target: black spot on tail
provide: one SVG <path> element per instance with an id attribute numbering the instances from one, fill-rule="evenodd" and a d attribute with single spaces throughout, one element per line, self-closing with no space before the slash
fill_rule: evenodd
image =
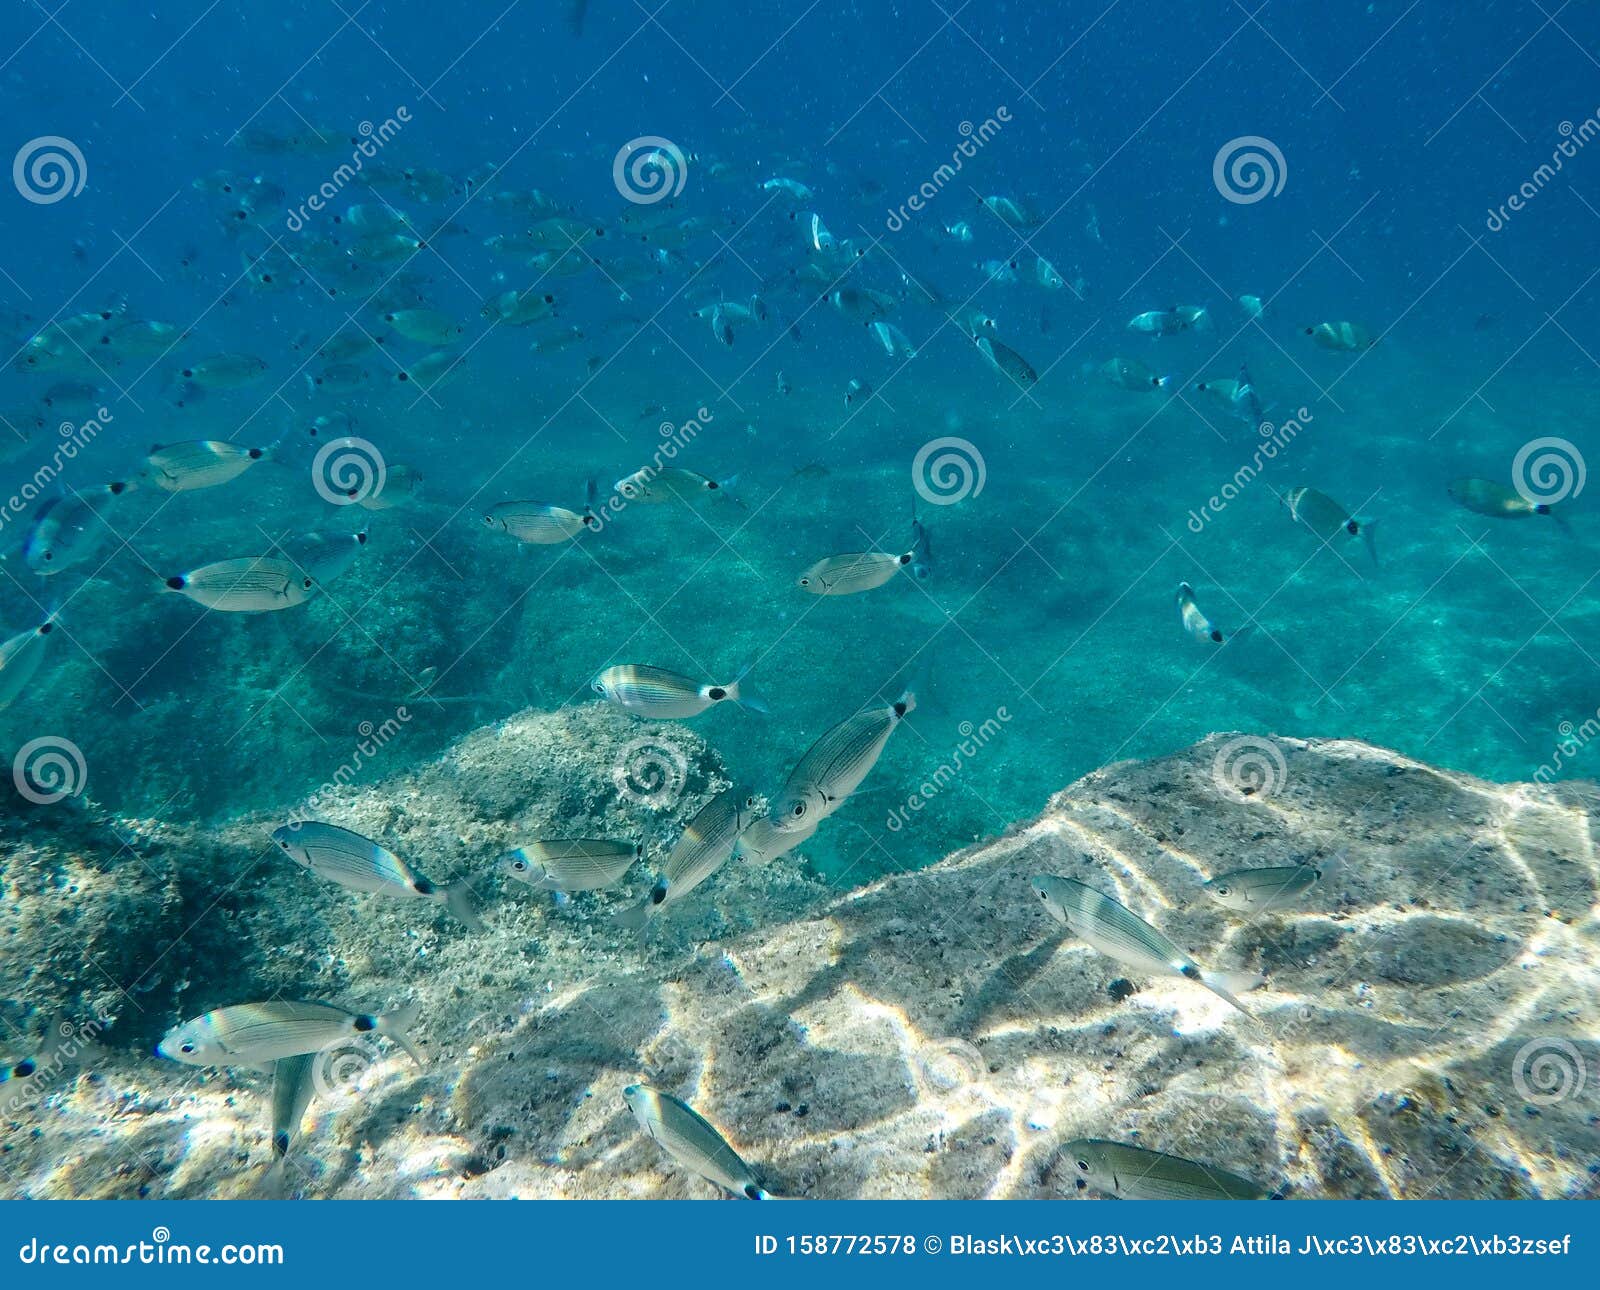
<path id="1" fill-rule="evenodd" d="M 377 1029 L 377 1018 L 370 1015 L 359 1015 L 354 1020 L 354 1030 L 364 1033 Z"/>

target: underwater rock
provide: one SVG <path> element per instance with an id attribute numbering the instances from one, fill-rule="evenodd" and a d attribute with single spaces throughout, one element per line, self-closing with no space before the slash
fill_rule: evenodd
<path id="1" fill-rule="evenodd" d="M 1224 765 L 1242 737 L 1217 735 L 1171 756 L 1104 767 L 1055 795 L 1039 817 L 936 863 L 841 895 L 809 877 L 804 848 L 767 864 L 732 862 L 638 940 L 611 917 L 639 897 L 684 820 L 727 781 L 716 755 L 692 732 L 584 709 L 520 715 L 468 735 L 427 768 L 335 794 L 318 815 L 383 840 L 439 881 L 480 874 L 487 932 L 471 934 L 435 906 L 331 890 L 273 855 L 255 866 L 264 822 L 180 838 L 112 863 L 97 836 L 40 841 L 37 822 L 4 833 L 8 909 L 19 934 L 45 949 L 48 974 L 13 948 L 6 990 L 43 1008 L 104 999 L 83 943 L 130 972 L 145 962 L 125 931 L 144 919 L 166 988 L 117 1011 L 106 1058 L 8 1118 L 6 1187 L 20 1195 L 247 1195 L 268 1166 L 266 1079 L 248 1071 L 190 1070 L 147 1057 L 146 1035 L 212 1006 L 279 991 L 373 1008 L 418 1001 L 425 1071 L 379 1045 L 316 1098 L 291 1157 L 291 1186 L 302 1195 L 352 1197 L 711 1196 L 638 1132 L 621 1090 L 642 1078 L 684 1098 L 721 1130 L 774 1194 L 815 1198 L 1079 1195 L 1067 1141 L 1106 1137 L 1209 1162 L 1290 1197 L 1580 1196 L 1600 1159 L 1600 1048 L 1585 1029 L 1600 978 L 1593 784 L 1495 786 L 1354 741 L 1250 737 L 1270 773 L 1240 781 Z M 1150 979 L 1075 942 L 1038 904 L 1028 880 L 1041 872 L 1078 878 L 1114 895 L 1209 969 L 1265 972 L 1265 986 L 1241 997 L 1254 1021 L 1183 978 Z M 535 836 L 639 836 L 647 854 L 618 889 L 558 901 L 519 886 L 496 893 L 495 856 Z M 1201 886 L 1227 869 L 1328 861 L 1345 857 L 1297 908 L 1245 916 L 1216 905 Z M 670 795 L 627 778 L 637 743 L 665 739 Z"/>

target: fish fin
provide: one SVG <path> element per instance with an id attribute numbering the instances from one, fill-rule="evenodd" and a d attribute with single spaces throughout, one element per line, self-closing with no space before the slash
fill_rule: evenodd
<path id="1" fill-rule="evenodd" d="M 462 922 L 472 931 L 483 931 L 485 925 L 480 915 L 478 904 L 469 881 L 463 880 L 444 888 L 444 903 L 449 912 Z"/>
<path id="2" fill-rule="evenodd" d="M 416 1020 L 421 1005 L 415 1001 L 377 1017 L 377 1031 L 392 1040 L 405 1051 L 421 1069 L 427 1066 L 426 1060 L 413 1045 L 407 1033 Z"/>
<path id="3" fill-rule="evenodd" d="M 770 710 L 764 698 L 758 693 L 747 689 L 743 683 L 758 660 L 752 660 L 744 664 L 733 681 L 725 687 L 730 698 L 742 708 L 760 715 L 770 715 Z"/>
<path id="4" fill-rule="evenodd" d="M 1316 864 L 1319 874 L 1318 884 L 1325 885 L 1338 880 L 1348 865 L 1348 849 L 1341 848 L 1337 853 Z"/>
<path id="5" fill-rule="evenodd" d="M 254 1190 L 254 1199 L 267 1200 L 289 1200 L 289 1181 L 287 1175 L 287 1154 L 277 1158 L 264 1174 Z"/>

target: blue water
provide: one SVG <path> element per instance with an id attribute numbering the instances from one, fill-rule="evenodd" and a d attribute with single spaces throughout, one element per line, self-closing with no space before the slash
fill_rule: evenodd
<path id="1" fill-rule="evenodd" d="M 694 722 L 736 774 L 770 791 L 818 732 L 914 682 L 920 706 L 871 778 L 806 851 L 841 886 L 914 865 L 1038 810 L 1051 792 L 1105 762 L 1178 748 L 1216 729 L 1358 737 L 1489 778 L 1529 778 L 1600 705 L 1592 605 L 1596 537 L 1582 493 L 1560 503 L 1570 525 L 1488 519 L 1452 505 L 1445 485 L 1464 474 L 1510 483 L 1518 450 L 1543 436 L 1592 452 L 1600 151 L 1578 148 L 1517 212 L 1490 217 L 1599 106 L 1594 12 L 1523 5 L 1052 4 L 624 5 L 595 0 L 577 33 L 552 7 L 324 4 L 13 7 L 5 17 L 3 111 L 13 147 L 59 135 L 82 155 L 83 191 L 53 202 L 0 199 L 8 355 L 53 320 L 92 310 L 172 323 L 188 335 L 171 352 L 5 376 L 3 406 L 48 424 L 2 471 L 9 492 L 47 460 L 58 416 L 38 401 L 57 379 L 90 380 L 109 425 L 51 487 L 79 489 L 138 475 L 150 444 L 205 437 L 273 445 L 278 461 L 222 488 L 170 496 L 144 488 L 103 512 L 116 537 L 91 563 L 40 578 L 21 555 L 28 514 L 7 521 L 0 612 L 8 636 L 56 607 L 66 637 L 0 721 L 9 749 L 52 735 L 81 749 L 92 799 L 114 812 L 212 821 L 281 807 L 333 773 L 358 729 L 436 668 L 435 693 L 473 701 L 424 711 L 368 777 L 424 762 L 467 728 L 523 708 L 591 702 L 586 681 L 609 662 L 655 663 L 721 682 L 751 660 L 770 718 L 720 708 Z M 310 529 L 348 531 L 372 519 L 372 546 L 328 595 L 283 615 L 223 616 L 156 592 L 157 578 Z M 629 509 L 592 541 L 520 550 L 481 526 L 487 504 L 522 497 L 570 506 L 652 459 L 663 424 L 705 423 L 680 463 L 734 485 L 735 502 Z M 983 461 L 983 490 L 952 505 L 919 504 L 934 550 L 933 575 L 847 598 L 810 598 L 794 579 L 822 555 L 907 545 L 914 457 L 941 436 L 964 439 Z M 601 267 L 546 280 L 561 317 L 529 328 L 489 327 L 483 303 L 540 275 L 482 245 L 532 222 L 493 205 L 495 190 L 538 189 L 604 234 L 584 245 Z M 426 476 L 420 500 L 387 513 L 330 506 L 309 488 L 311 418 L 338 411 L 385 456 Z M 396 375 L 432 349 L 387 330 L 369 287 L 398 271 L 408 299 L 462 321 L 461 370 L 425 399 Z M 1200 515 L 1258 448 L 1256 427 L 1210 410 L 1189 387 L 1247 367 L 1274 424 L 1305 410 L 1303 430 L 1225 507 Z M 1375 520 L 1380 566 L 1318 549 L 1275 496 L 1304 484 Z M 388 201 L 429 234 L 424 247 L 346 284 L 348 205 Z M 625 202 L 612 177 L 618 149 L 644 135 L 666 140 L 685 160 L 671 207 Z M 1253 135 L 1281 154 L 1281 192 L 1230 202 L 1212 178 L 1219 148 Z M 983 308 L 1041 379 L 1019 391 L 919 289 Z M 385 344 L 360 358 L 364 380 L 345 394 L 312 393 L 315 350 L 353 318 Z M 817 299 L 835 285 L 885 291 L 916 358 L 890 358 L 862 324 Z M 178 403 L 185 364 L 225 351 L 265 359 L 263 380 Z M 438 186 L 331 181 L 365 122 L 386 142 L 366 164 L 438 173 Z M 800 281 L 810 212 L 868 253 L 821 284 Z M 283 190 L 247 222 L 195 182 L 221 169 Z M 1183 580 L 1221 629 L 1251 628 L 1219 652 L 1183 637 L 1172 596 Z M 723 344 L 694 308 L 760 293 L 770 315 Z M 1125 330 L 1135 313 L 1204 304 L 1212 325 L 1156 340 Z M 1000 730 L 908 818 L 889 819 L 988 720 Z M 1382 340 L 1360 355 L 1317 348 L 1304 328 L 1349 319 Z M 1095 370 L 1121 355 L 1172 379 L 1161 393 L 1114 389 Z M 319 266 L 262 288 L 244 265 L 273 244 Z M 633 220 L 704 221 L 660 264 Z M 315 126 L 341 138 L 323 153 L 253 147 Z M 978 202 L 1009 195 L 1035 215 L 1019 233 Z M 989 260 L 1018 260 L 1024 281 L 985 284 Z M 779 174 L 813 190 L 802 202 L 760 187 Z M 946 180 L 935 174 L 970 136 L 984 140 Z M 528 343 L 570 328 L 582 339 L 540 355 Z M 1571 740 L 1557 775 L 1595 773 Z M 1074 289 L 1027 280 L 1041 255 Z M 340 190 L 321 212 L 303 203 L 328 182 Z M 845 404 L 852 378 L 877 397 Z M 1235 298 L 1268 302 L 1254 323 Z M 932 182 L 923 211 L 900 207 Z"/>

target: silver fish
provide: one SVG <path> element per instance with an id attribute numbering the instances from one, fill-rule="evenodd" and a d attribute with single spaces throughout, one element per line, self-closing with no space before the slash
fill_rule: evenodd
<path id="1" fill-rule="evenodd" d="M 281 826 L 271 834 L 274 843 L 289 857 L 318 876 L 355 891 L 398 897 L 417 897 L 442 906 L 475 931 L 483 927 L 467 882 L 440 887 L 402 858 L 357 832 L 326 823 L 311 821 Z"/>
<path id="2" fill-rule="evenodd" d="M 1343 856 L 1337 856 L 1320 866 L 1306 864 L 1239 869 L 1222 874 L 1204 884 L 1202 889 L 1212 899 L 1224 907 L 1241 913 L 1254 913 L 1297 906 L 1312 889 L 1335 872 Z"/>
<path id="3" fill-rule="evenodd" d="M 267 459 L 269 450 L 259 447 L 249 447 L 222 441 L 203 440 L 153 446 L 147 458 L 150 468 L 147 474 L 163 490 L 171 492 L 193 491 L 222 485 L 236 478 L 257 462 Z"/>
<path id="4" fill-rule="evenodd" d="M 1373 533 L 1377 520 L 1353 516 L 1330 497 L 1310 487 L 1298 486 L 1283 495 L 1282 500 L 1294 520 L 1304 524 L 1323 542 L 1336 546 L 1351 538 L 1361 537 L 1374 564 L 1378 562 Z"/>
<path id="5" fill-rule="evenodd" d="M 271 557 L 243 557 L 214 562 L 165 579 L 166 590 L 183 594 L 207 608 L 225 612 L 257 613 L 275 611 L 299 605 L 314 596 L 319 588 L 313 578 L 299 566 L 287 560 Z"/>
<path id="6" fill-rule="evenodd" d="M 743 669 L 727 684 L 701 683 L 689 677 L 653 666 L 624 664 L 607 668 L 592 679 L 590 688 L 611 703 L 638 716 L 653 719 L 670 719 L 692 717 L 719 703 L 731 702 L 758 713 L 767 712 L 766 704 L 756 695 L 741 688 L 749 667 Z"/>
<path id="7" fill-rule="evenodd" d="M 600 839 L 560 839 L 533 841 L 508 853 L 499 860 L 499 869 L 509 877 L 542 891 L 576 891 L 605 889 L 616 885 L 635 861 L 642 857 L 643 847 L 637 843 Z"/>
<path id="8" fill-rule="evenodd" d="M 426 1063 L 411 1043 L 407 1033 L 419 1011 L 414 1003 L 385 1014 L 361 1014 L 327 1003 L 273 1000 L 221 1007 L 175 1027 L 164 1036 L 156 1049 L 160 1055 L 187 1065 L 265 1066 L 283 1058 L 318 1052 L 343 1040 L 375 1033 L 394 1040 L 420 1067 Z"/>
<path id="9" fill-rule="evenodd" d="M 769 1194 L 760 1187 L 753 1172 L 712 1125 L 680 1099 L 643 1084 L 625 1087 L 623 1096 L 642 1131 L 652 1138 L 672 1159 L 698 1177 L 735 1196 L 754 1200 L 769 1199 Z"/>
<path id="10" fill-rule="evenodd" d="M 1368 330 L 1359 324 L 1350 322 L 1324 322 L 1304 328 L 1306 335 L 1311 336 L 1318 345 L 1331 350 L 1350 352 L 1362 351 L 1377 343 Z"/>
<path id="11" fill-rule="evenodd" d="M 1216 1167 L 1127 1144 L 1095 1139 L 1079 1139 L 1064 1144 L 1061 1150 L 1087 1185 L 1104 1194 L 1126 1199 L 1177 1200 L 1265 1200 L 1267 1192 L 1250 1181 Z"/>
<path id="12" fill-rule="evenodd" d="M 1449 496 L 1458 504 L 1477 514 L 1498 518 L 1525 518 L 1536 515 L 1554 516 L 1560 524 L 1561 518 L 1550 503 L 1537 502 L 1525 497 L 1514 489 L 1494 481 L 1478 478 L 1461 478 L 1451 482 L 1448 488 Z"/>
<path id="13" fill-rule="evenodd" d="M 1117 357 L 1107 361 L 1100 369 L 1102 376 L 1111 383 L 1127 389 L 1142 390 L 1154 390 L 1165 389 L 1171 379 L 1159 376 L 1140 360 Z"/>
<path id="14" fill-rule="evenodd" d="M 17 634 L 0 644 L 0 710 L 10 706 L 28 686 L 43 661 L 54 626 L 53 615 L 36 627 Z"/>
<path id="15" fill-rule="evenodd" d="M 899 554 L 875 551 L 830 556 L 816 562 L 799 576 L 798 585 L 812 594 L 822 596 L 839 596 L 857 594 L 882 586 L 891 580 L 897 573 L 911 565 L 916 551 Z"/>
<path id="16" fill-rule="evenodd" d="M 1038 374 L 1021 355 L 991 336 L 978 336 L 974 343 L 978 350 L 997 371 L 1018 385 L 1027 388 L 1038 382 Z"/>
<path id="17" fill-rule="evenodd" d="M 90 559 L 112 535 L 113 531 L 99 513 L 95 503 L 103 504 L 134 490 L 134 483 L 119 481 L 82 492 L 75 492 L 50 498 L 40 506 L 24 540 L 23 553 L 25 561 L 36 574 L 50 576 Z"/>
<path id="18" fill-rule="evenodd" d="M 415 308 L 391 311 L 383 315 L 384 321 L 406 339 L 433 346 L 455 344 L 465 335 L 465 327 L 440 311 L 424 308 Z"/>
<path id="19" fill-rule="evenodd" d="M 1097 951 L 1127 966 L 1149 974 L 1182 977 L 1205 987 L 1241 1012 L 1248 1012 L 1233 994 L 1260 986 L 1263 978 L 1251 973 L 1206 973 L 1163 934 L 1115 900 L 1092 887 L 1072 879 L 1045 874 L 1032 879 L 1032 887 L 1052 916 Z"/>
<path id="20" fill-rule="evenodd" d="M 796 833 L 831 815 L 864 780 L 882 754 L 889 738 L 916 706 L 915 695 L 909 689 L 892 705 L 869 708 L 844 720 L 822 735 L 801 758 L 768 811 L 771 824 L 778 832 Z"/>
<path id="21" fill-rule="evenodd" d="M 717 872 L 733 855 L 739 836 L 752 821 L 758 800 L 735 785 L 711 798 L 690 820 L 668 857 L 653 888 L 641 904 L 620 913 L 617 918 L 622 925 L 634 930 L 640 929 L 665 906 L 681 899 Z"/>
<path id="22" fill-rule="evenodd" d="M 1137 333 L 1149 335 L 1169 335 L 1187 330 L 1191 325 L 1189 320 L 1177 307 L 1169 309 L 1147 311 L 1136 316 L 1128 322 L 1127 329 Z"/>
<path id="23" fill-rule="evenodd" d="M 736 482 L 736 477 L 719 481 L 686 469 L 674 467 L 653 468 L 647 467 L 617 481 L 615 488 L 619 495 L 629 502 L 660 504 L 674 499 L 692 502 L 706 496 L 727 492 Z"/>
<path id="24" fill-rule="evenodd" d="M 1181 583 L 1177 593 L 1177 600 L 1182 626 L 1186 633 L 1201 643 L 1223 644 L 1225 639 L 1224 635 L 1206 616 L 1197 605 L 1192 587 L 1187 583 Z"/>
<path id="25" fill-rule="evenodd" d="M 579 513 L 563 507 L 526 501 L 506 501 L 492 506 L 484 515 L 484 522 L 490 528 L 507 534 L 518 541 L 531 544 L 556 544 L 570 540 L 587 529 L 598 527 L 599 522 L 591 510 Z"/>
<path id="26" fill-rule="evenodd" d="M 233 389 L 252 384 L 266 374 L 268 366 L 265 360 L 253 355 L 237 354 L 214 355 L 181 369 L 179 374 L 183 380 L 206 389 Z"/>

